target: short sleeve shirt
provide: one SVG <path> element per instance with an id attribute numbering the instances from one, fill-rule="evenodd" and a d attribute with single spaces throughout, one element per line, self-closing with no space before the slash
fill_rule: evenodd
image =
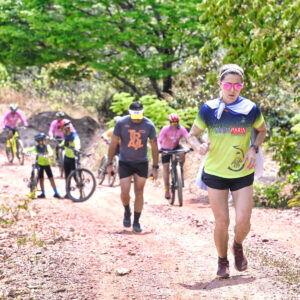
<path id="1" fill-rule="evenodd" d="M 255 104 L 248 115 L 238 114 L 233 114 L 228 111 L 224 110 L 220 119 L 217 119 L 214 113 L 217 110 L 211 108 L 205 103 L 201 108 L 194 123 L 199 129 L 203 130 L 208 129 L 209 138 L 211 143 L 211 148 L 207 155 L 205 162 L 204 171 L 209 174 L 225 178 L 237 178 L 249 175 L 254 172 L 254 169 L 246 169 L 245 164 L 243 164 L 244 157 L 249 148 L 252 128 L 258 128 L 263 124 L 264 120 L 263 116 L 259 108 Z"/>
<path id="2" fill-rule="evenodd" d="M 148 162 L 147 145 L 148 137 L 151 141 L 157 137 L 155 127 L 153 123 L 147 118 L 145 116 L 139 124 L 134 124 L 131 120 L 130 116 L 125 116 L 120 120 L 116 123 L 113 134 L 121 139 L 120 151 L 120 155 L 119 160 L 125 162 Z"/>

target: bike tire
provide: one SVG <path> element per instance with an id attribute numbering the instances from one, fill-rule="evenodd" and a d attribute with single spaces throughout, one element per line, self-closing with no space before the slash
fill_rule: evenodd
<path id="1" fill-rule="evenodd" d="M 183 191 L 182 193 L 183 186 L 183 182 L 182 173 L 180 165 L 177 165 L 176 167 L 177 183 L 177 190 L 179 206 L 182 206 L 183 204 Z"/>
<path id="2" fill-rule="evenodd" d="M 83 202 L 89 199 L 93 194 L 95 190 L 96 186 L 96 180 L 94 175 L 92 171 L 88 169 L 84 168 L 79 168 L 77 169 L 72 171 L 69 175 L 67 179 L 67 194 L 69 198 L 70 199 L 74 202 Z M 92 183 L 91 183 L 91 187 L 88 193 L 86 194 L 83 189 L 86 184 L 91 182 L 85 179 L 89 177 L 91 179 Z M 79 195 L 76 195 L 76 193 L 73 193 L 76 189 Z M 75 182 L 77 184 L 74 186 Z"/>
<path id="3" fill-rule="evenodd" d="M 171 194 L 170 197 L 169 202 L 172 206 L 173 205 L 175 201 L 176 187 L 176 169 L 171 168 L 170 171 L 171 180 L 170 193 Z"/>
<path id="4" fill-rule="evenodd" d="M 63 178 L 64 176 L 64 151 L 60 149 L 58 153 L 58 164 L 60 177 Z"/>
<path id="5" fill-rule="evenodd" d="M 34 167 L 31 173 L 30 182 L 29 184 L 30 192 L 35 192 L 37 190 L 38 180 L 39 180 L 38 175 L 39 171 L 37 167 Z"/>
<path id="6" fill-rule="evenodd" d="M 16 142 L 16 155 L 19 161 L 20 165 L 24 165 L 24 151 L 23 142 L 19 139 L 17 139 Z"/>
<path id="7" fill-rule="evenodd" d="M 105 178 L 106 173 L 106 169 L 107 157 L 105 156 L 103 156 L 101 160 L 99 168 L 98 169 L 98 173 L 97 171 L 98 176 L 97 176 L 99 180 L 99 184 L 100 186 L 103 182 Z"/>
<path id="8" fill-rule="evenodd" d="M 110 180 L 109 185 L 111 188 L 114 184 L 118 175 L 119 164 L 119 160 L 118 156 L 114 156 L 113 161 L 113 168 L 117 171 L 115 172 L 114 173 L 114 174 L 110 176 Z"/>
<path id="9" fill-rule="evenodd" d="M 13 151 L 12 146 L 8 146 L 10 147 L 6 147 L 6 155 L 9 163 L 13 163 L 14 158 L 14 154 Z"/>

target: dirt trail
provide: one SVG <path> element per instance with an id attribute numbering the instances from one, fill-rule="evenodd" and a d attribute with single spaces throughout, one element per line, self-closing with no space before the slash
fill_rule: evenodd
<path id="1" fill-rule="evenodd" d="M 46 193 L 50 198 L 34 200 L 29 204 L 29 212 L 21 213 L 16 224 L 0 228 L 0 299 L 299 299 L 300 227 L 299 210 L 269 210 L 261 208 L 254 208 L 251 233 L 244 244 L 249 258 L 249 270 L 241 274 L 233 269 L 233 257 L 229 252 L 231 278 L 226 280 L 215 280 L 217 255 L 213 242 L 213 218 L 205 194 L 191 194 L 186 187 L 183 207 L 171 206 L 163 199 L 161 186 L 147 181 L 145 196 L 145 206 L 141 219 L 144 230 L 142 234 L 135 234 L 130 230 L 124 230 L 122 223 L 123 210 L 119 198 L 119 187 L 98 186 L 92 198 L 83 203 L 73 203 L 68 200 L 58 200 L 53 198 L 49 182 L 46 180 Z M 8 165 L 2 152 L 0 156 L 0 204 L 21 200 L 27 192 L 26 182 L 21 179 L 30 173 L 30 163 L 26 162 L 25 166 Z M 230 207 L 230 211 L 232 223 L 230 229 L 230 242 L 233 238 L 234 208 Z M 59 190 L 63 195 L 64 180 L 56 179 Z M 120 276 L 123 267 L 126 275 Z M 57 170 L 53 168 L 55 175 Z"/>

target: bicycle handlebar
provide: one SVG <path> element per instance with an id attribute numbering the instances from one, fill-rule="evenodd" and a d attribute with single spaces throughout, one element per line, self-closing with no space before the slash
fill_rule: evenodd
<path id="1" fill-rule="evenodd" d="M 31 156 L 36 155 L 34 156 L 39 156 L 47 158 L 53 157 L 52 156 L 39 153 L 26 152 L 25 155 L 27 156 Z"/>
<path id="2" fill-rule="evenodd" d="M 170 150 L 166 150 L 160 149 L 159 152 L 160 153 L 170 154 L 183 153 L 185 154 L 195 150 L 192 149 L 194 148 L 191 148 L 187 150 L 185 149 Z"/>
<path id="3" fill-rule="evenodd" d="M 76 156 L 77 155 L 79 154 L 86 157 L 89 157 L 93 154 L 87 154 L 81 150 L 77 149 L 73 148 L 75 147 L 69 146 L 63 146 L 73 150 Z"/>

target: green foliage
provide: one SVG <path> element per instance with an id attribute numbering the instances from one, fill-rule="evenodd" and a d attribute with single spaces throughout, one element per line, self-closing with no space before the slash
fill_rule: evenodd
<path id="1" fill-rule="evenodd" d="M 162 92 L 171 93 L 172 83 L 172 78 L 178 71 L 177 67 L 179 62 L 188 57 L 197 53 L 198 49 L 202 47 L 205 36 L 198 22 L 201 13 L 195 9 L 199 1 L 193 0 L 158 1 L 154 0 L 141 1 L 137 0 L 121 1 L 96 1 L 66 0 L 38 1 L 28 0 L 26 1 L 1 1 L 0 6 L 1 11 L 0 18 L 0 62 L 6 65 L 14 65 L 23 68 L 27 66 L 40 66 L 56 62 L 60 63 L 57 67 L 52 69 L 51 76 L 58 78 L 69 78 L 76 80 L 89 77 L 91 73 L 91 67 L 112 78 L 116 78 L 141 97 L 142 93 L 136 83 L 140 78 L 147 79 L 158 97 L 162 97 Z"/>
<path id="2" fill-rule="evenodd" d="M 251 79 L 259 83 L 259 88 L 263 89 L 262 83 L 278 83 L 278 78 L 282 78 L 289 82 L 296 82 L 299 70 L 299 53 L 300 47 L 299 40 L 300 28 L 299 24 L 300 14 L 300 2 L 291 0 L 280 1 L 274 0 L 264 0 L 258 1 L 248 0 L 236 2 L 230 1 L 219 1 L 209 0 L 201 2 L 198 6 L 199 11 L 203 12 L 200 18 L 200 23 L 203 24 L 208 36 L 208 40 L 200 52 L 204 63 L 209 63 L 212 53 L 224 48 L 226 52 L 224 59 L 224 63 L 235 62 L 247 69 Z"/>
<path id="3" fill-rule="evenodd" d="M 283 176 L 280 180 L 266 187 L 259 186 L 255 186 L 255 193 L 254 198 L 257 204 L 275 208 L 278 207 L 295 206 L 300 205 L 299 192 L 300 194 L 300 163 L 299 146 L 300 134 L 296 129 L 300 122 L 300 114 L 296 114 L 292 119 L 286 120 L 281 124 L 279 119 L 279 125 L 285 126 L 273 128 L 271 137 L 268 143 L 269 148 L 274 152 L 273 158 L 279 163 L 280 168 L 278 174 L 279 176 Z"/>
<path id="4" fill-rule="evenodd" d="M 253 199 L 254 197 L 255 206 L 264 206 L 272 208 L 285 207 L 287 207 L 288 201 L 288 196 L 283 193 L 283 189 L 285 185 L 285 184 L 280 181 L 279 181 L 267 186 L 265 186 L 254 183 L 254 192 Z"/>
<path id="5" fill-rule="evenodd" d="M 299 115 L 290 120 L 290 126 L 281 128 L 277 127 L 273 128 L 271 137 L 268 145 L 274 152 L 273 158 L 279 162 L 280 166 L 279 175 L 291 174 L 296 170 L 299 165 L 300 160 L 299 151 L 299 147 L 300 135 L 297 131 L 293 132 L 288 129 L 292 127 L 296 129 L 300 122 Z M 300 176 L 299 178 L 300 182 Z"/>
<path id="6" fill-rule="evenodd" d="M 168 118 L 169 114 L 175 112 L 180 116 L 180 122 L 184 127 L 189 128 L 191 127 L 195 119 L 198 112 L 198 108 L 194 108 L 176 109 L 172 108 L 166 100 L 159 100 L 156 96 L 152 95 L 146 95 L 138 99 L 144 106 L 144 115 L 150 119 L 154 123 L 157 128 L 161 128 L 169 123 Z M 127 113 L 129 107 L 132 102 L 137 99 L 131 96 L 127 93 L 122 93 L 118 94 L 115 94 L 111 105 L 111 110 L 117 115 L 122 115 Z M 109 122 L 110 127 L 114 125 L 113 120 Z"/>

